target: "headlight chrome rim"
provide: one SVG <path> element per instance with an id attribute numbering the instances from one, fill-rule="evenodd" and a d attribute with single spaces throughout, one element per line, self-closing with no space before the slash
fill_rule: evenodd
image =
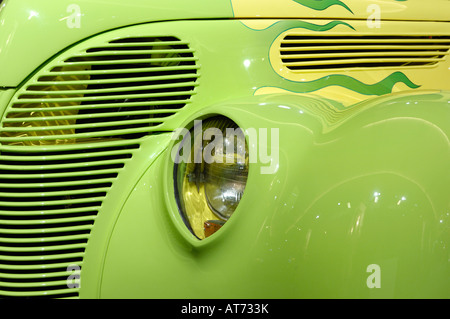
<path id="1" fill-rule="evenodd" d="M 188 140 L 191 144 L 188 157 L 182 157 L 190 159 L 187 163 L 179 159 L 174 162 L 173 176 L 175 197 L 179 214 L 189 231 L 198 239 L 202 240 L 212 235 L 226 223 L 236 211 L 242 199 L 246 186 L 249 172 L 248 147 L 243 131 L 235 122 L 228 117 L 220 115 L 215 115 L 201 119 L 200 123 L 202 128 L 200 131 L 196 125 L 190 125 L 189 135 L 184 135 L 178 145 L 177 156 L 181 155 L 179 150 L 183 149 Z M 218 152 L 216 147 L 213 154 L 222 157 L 222 162 L 205 162 L 204 150 L 213 143 L 212 138 L 208 141 L 203 140 L 205 132 L 208 128 L 219 128 L 213 124 L 222 124 L 219 130 L 227 139 L 225 143 L 230 143 L 229 137 L 233 136 L 233 142 L 234 152 L 230 158 L 230 152 Z M 202 144 L 195 143 L 195 139 L 199 137 L 197 132 L 201 132 Z M 222 150 L 229 147 L 224 145 L 222 140 L 213 145 L 216 146 L 222 144 Z M 236 135 L 227 135 L 226 129 L 232 129 Z M 210 181 L 219 182 L 220 187 Z M 218 207 L 221 201 L 224 207 Z M 213 228 L 207 229 L 208 224 Z M 236 153 L 236 146 L 240 151 Z M 217 175 L 212 176 L 211 171 Z M 245 153 L 241 152 L 243 148 Z M 198 152 L 202 153 L 200 157 Z"/>

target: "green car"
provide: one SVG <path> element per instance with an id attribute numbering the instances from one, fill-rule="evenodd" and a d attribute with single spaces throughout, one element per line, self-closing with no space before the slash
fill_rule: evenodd
<path id="1" fill-rule="evenodd" d="M 193 299 L 412 298 L 450 298 L 450 16 L 450 2 L 445 0 L 276 0 L 132 0 L 128 1 L 70 0 L 2 0 L 0 11 L 0 297 Z"/>

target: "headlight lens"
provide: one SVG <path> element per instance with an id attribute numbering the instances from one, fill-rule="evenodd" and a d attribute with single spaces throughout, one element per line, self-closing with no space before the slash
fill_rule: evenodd
<path id="1" fill-rule="evenodd" d="M 236 209 L 243 195 L 248 175 L 248 149 L 243 132 L 235 123 L 226 117 L 217 116 L 200 122 L 194 127 L 179 145 L 178 154 L 185 160 L 177 160 L 175 166 L 175 193 L 182 216 L 186 224 L 195 236 L 202 239 L 214 233 L 228 220 Z M 186 150 L 190 154 L 182 154 Z"/>

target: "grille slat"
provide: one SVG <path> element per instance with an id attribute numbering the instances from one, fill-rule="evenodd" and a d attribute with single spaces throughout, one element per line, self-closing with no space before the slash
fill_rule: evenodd
<path id="1" fill-rule="evenodd" d="M 42 272 L 46 272 L 51 273 L 57 271 L 63 270 L 65 271 L 67 270 L 67 266 L 74 262 L 79 266 L 82 267 L 83 263 L 81 258 L 71 258 L 71 260 L 67 262 L 58 262 L 43 264 L 36 263 L 32 264 L 21 264 L 13 265 L 5 263 L 0 263 L 0 269 L 2 269 L 2 273 L 9 274 L 29 274 Z"/>
<path id="2" fill-rule="evenodd" d="M 88 49 L 90 51 L 103 48 L 108 49 L 112 47 L 116 47 L 120 48 L 127 47 L 137 47 L 142 48 L 149 47 L 154 48 L 152 47 L 167 46 L 186 46 L 190 44 L 184 41 L 178 40 L 174 41 L 169 39 L 161 40 L 160 42 L 157 38 L 153 37 L 142 37 L 140 38 L 124 38 L 110 41 L 109 44 L 98 45 L 95 49 Z"/>
<path id="3" fill-rule="evenodd" d="M 55 262 L 60 262 L 61 260 L 70 259 L 77 260 L 83 258 L 84 254 L 83 252 L 76 252 L 72 253 L 66 253 L 50 255 L 23 256 L 11 256 L 0 254 L 0 258 L 4 263 L 12 265 L 20 265 L 29 263 L 44 264 L 48 264 L 50 265 Z M 0 284 L 3 285 L 3 281 Z M 43 282 L 44 285 L 47 282 Z"/>
<path id="4" fill-rule="evenodd" d="M 0 242 L 4 245 L 14 245 L 20 247 L 20 246 L 27 247 L 31 245 L 37 244 L 41 244 L 46 247 L 53 245 L 56 243 L 71 241 L 76 240 L 88 240 L 90 234 L 79 234 L 77 235 L 72 235 L 68 240 L 66 236 L 56 236 L 41 238 L 15 238 L 5 237 L 0 236 Z M 0 268 L 3 269 L 3 267 Z"/>
<path id="5" fill-rule="evenodd" d="M 115 168 L 121 168 L 126 159 L 112 161 L 110 160 L 103 160 L 81 163 L 80 164 L 78 160 L 73 163 L 67 163 L 61 164 L 61 163 L 45 165 L 46 170 L 55 170 L 59 169 L 61 171 L 70 169 L 72 172 L 78 170 L 86 170 L 86 171 L 103 167 L 105 165 L 111 166 L 115 164 Z M 11 165 L 0 164 L 0 175 L 5 174 L 5 170 L 10 171 L 10 174 L 42 174 L 41 168 L 42 169 L 44 165 L 33 165 L 33 163 L 18 165 L 13 162 L 15 164 Z"/>
<path id="6" fill-rule="evenodd" d="M 296 33 L 287 33 L 280 42 L 279 51 L 281 61 L 283 66 L 293 72 L 299 72 L 307 70 L 319 70 L 385 68 L 389 67 L 402 68 L 424 66 L 432 66 L 442 61 L 449 55 L 450 43 L 450 36 L 408 36 L 366 35 L 362 36 L 350 35 L 346 36 L 338 35 L 312 36 Z"/>
<path id="7" fill-rule="evenodd" d="M 20 229 L 19 227 L 23 227 L 24 230 L 26 227 L 30 228 L 40 226 L 45 226 L 49 225 L 49 229 L 52 225 L 59 225 L 63 223 L 71 224 L 76 223 L 83 223 L 81 222 L 93 223 L 95 219 L 95 216 L 84 216 L 80 217 L 67 218 L 67 217 L 56 219 L 44 219 L 27 221 L 19 220 L 8 220 L 7 222 L 3 222 L 3 226 L 12 227 L 16 227 L 16 229 Z M 21 247 L 15 247 L 16 251 L 24 250 L 28 250 L 32 248 L 26 247 L 27 248 Z M 0 251 L 2 251 L 3 247 L 0 240 Z M 35 246 L 36 251 L 39 250 Z"/>
<path id="8" fill-rule="evenodd" d="M 9 192 L 5 192 L 4 190 L 0 191 L 0 197 L 6 197 L 20 199 L 25 199 L 29 197 L 40 197 L 45 198 L 51 196 L 65 196 L 80 195 L 84 195 L 94 193 L 102 192 L 106 193 L 110 188 L 104 188 L 100 187 L 96 188 L 87 190 L 84 189 L 80 190 L 74 190 L 54 191 L 52 192 L 48 190 L 44 190 L 40 192 L 28 192 L 18 193 L 13 190 Z"/>
<path id="9" fill-rule="evenodd" d="M 20 185 L 29 184 L 36 184 L 57 183 L 62 181 L 82 181 L 100 178 L 107 178 L 105 177 L 115 178 L 117 175 L 116 170 L 100 170 L 102 171 L 85 172 L 81 175 L 78 173 L 66 173 L 48 174 L 41 176 L 37 176 L 33 178 L 33 176 L 26 178 L 19 178 L 13 175 L 8 175 L 5 177 L 0 178 L 0 183 L 4 183 L 7 182 L 13 184 L 22 184 Z"/>
<path id="10" fill-rule="evenodd" d="M 105 122 L 82 124 L 60 125 L 56 125 L 42 126 L 18 128 L 14 127 L 10 128 L 7 127 L 3 129 L 3 132 L 27 132 L 46 131 L 67 130 L 88 128 L 92 128 L 107 127 L 113 125 L 123 125 L 123 120 L 113 120 L 109 117 Z M 161 119 L 139 119 L 137 120 L 128 120 L 127 125 L 141 124 L 154 123 L 161 123 Z M 44 119 L 41 119 L 37 122 L 44 121 L 48 121 Z M 69 120 L 74 120 L 78 118 L 70 118 L 69 116 Z M 102 114 L 102 118 L 108 115 L 106 114 Z M 61 133 L 56 135 L 62 135 Z"/>
<path id="11" fill-rule="evenodd" d="M 394 50 L 402 51 L 415 50 L 446 50 L 449 48 L 448 45 L 414 45 L 414 49 L 410 46 L 406 45 L 398 45 L 390 44 L 388 49 L 385 45 L 377 45 L 365 44 L 363 47 L 361 44 L 357 44 L 347 43 L 345 47 L 347 50 L 374 51 L 385 51 L 389 49 Z M 285 52 L 294 51 L 322 51 L 325 49 L 329 51 L 338 51 L 342 49 L 342 46 L 337 46 L 329 45 L 325 47 L 323 43 L 319 42 L 317 46 L 312 45 L 308 45 L 303 47 L 297 45 L 293 46 L 289 46 L 289 42 L 282 42 L 282 46 L 281 51 Z M 309 41 L 307 42 L 311 44 L 315 42 Z M 297 44 L 293 40 L 293 44 Z"/>
<path id="12" fill-rule="evenodd" d="M 111 157 L 123 159 L 131 158 L 129 149 L 138 149 L 136 145 L 128 147 L 124 149 L 114 149 L 110 147 L 105 149 L 91 148 L 85 148 L 90 145 L 83 144 L 73 145 L 73 147 L 69 150 L 64 152 L 60 151 L 53 153 L 49 150 L 42 153 L 37 153 L 39 150 L 27 148 L 14 149 L 14 148 L 2 146 L 2 151 L 0 159 L 0 164 L 9 161 L 13 162 L 30 163 L 30 161 L 32 166 L 36 162 L 41 162 L 45 165 L 55 162 L 69 164 L 79 161 L 86 162 L 100 161 L 106 158 L 111 158 Z M 25 149 L 25 152 L 21 152 Z"/>
<path id="13" fill-rule="evenodd" d="M 90 223 L 89 225 L 73 226 L 69 223 L 66 227 L 57 227 L 53 228 L 49 227 L 44 227 L 32 229 L 16 229 L 0 228 L 0 236 L 4 236 L 6 234 L 21 234 L 25 235 L 34 234 L 41 234 L 44 238 L 47 234 L 54 233 L 58 233 L 72 231 L 88 230 L 92 229 L 92 225 Z M 4 260 L 3 259 L 0 255 L 0 260 Z"/>
<path id="14" fill-rule="evenodd" d="M 51 273 L 45 272 L 31 273 L 19 274 L 15 273 L 9 274 L 11 273 L 3 273 L 1 278 L 0 279 L 1 280 L 3 281 L 8 280 L 23 280 L 27 279 L 36 280 L 43 280 L 49 278 L 59 277 L 63 277 L 63 276 L 67 277 L 68 274 L 67 271 L 62 271 L 58 272 L 49 272 Z"/>
<path id="15" fill-rule="evenodd" d="M 416 58 L 414 59 L 406 59 L 401 57 L 397 58 L 388 58 L 384 57 L 379 59 L 378 58 L 370 59 L 358 59 L 342 58 L 331 60 L 326 59 L 322 60 L 318 59 L 314 61 L 290 62 L 284 62 L 283 64 L 290 68 L 313 67 L 317 68 L 321 67 L 328 68 L 340 67 L 345 64 L 347 68 L 350 64 L 352 65 L 368 67 L 369 63 L 375 66 L 379 66 L 380 64 L 393 66 L 401 63 L 400 67 L 402 64 L 422 63 L 426 64 L 440 61 L 440 59 L 433 58 L 427 59 Z"/>
<path id="16" fill-rule="evenodd" d="M 152 63 L 170 63 L 187 61 L 188 62 L 196 61 L 196 59 L 190 58 L 176 57 L 178 58 L 153 58 L 149 59 L 137 58 L 133 59 L 127 58 L 119 60 L 121 64 L 126 65 L 140 65 L 147 66 Z M 75 62 L 71 62 L 74 60 L 69 60 L 69 62 L 65 62 L 64 64 L 56 65 L 56 67 L 77 66 L 82 66 L 86 65 L 90 66 L 103 65 L 110 65 L 117 64 L 118 60 L 110 60 L 106 59 L 102 60 L 95 59 L 91 59 L 91 61 L 87 60 L 80 60 Z"/>
<path id="17" fill-rule="evenodd" d="M 105 118 L 103 117 L 111 118 L 127 116 L 146 116 L 156 114 L 161 114 L 161 112 L 155 112 L 155 109 L 150 111 L 137 111 L 119 112 L 121 113 L 113 112 L 105 112 L 94 114 L 77 115 L 63 116 L 58 116 L 46 115 L 39 118 L 33 119 L 33 122 L 45 122 L 49 121 L 70 120 L 90 119 L 99 118 Z M 5 119 L 3 123 L 9 123 L 19 121 L 28 121 L 31 119 L 28 117 L 15 117 L 12 119 Z M 156 119 L 146 119 L 149 121 L 156 121 Z M 52 126 L 46 126 L 45 129 L 50 129 Z M 173 113 L 173 110 L 168 111 L 168 113 Z M 80 124 L 73 124 L 81 126 Z"/>
<path id="18" fill-rule="evenodd" d="M 64 187 L 81 186 L 88 186 L 93 184 L 106 183 L 112 184 L 115 178 L 116 177 L 105 177 L 99 176 L 101 177 L 96 177 L 89 180 L 67 181 L 48 181 L 42 182 L 36 181 L 38 182 L 20 183 L 10 183 L 0 182 L 0 188 L 8 189 L 7 188 L 13 189 L 17 189 L 18 192 L 24 189 L 40 189 L 57 188 L 59 189 Z"/>
<path id="19" fill-rule="evenodd" d="M 179 83 L 162 84 L 158 85 L 156 84 L 146 85 L 146 83 L 142 83 L 138 86 L 129 86 L 109 88 L 94 89 L 78 90 L 65 90 L 51 91 L 35 90 L 31 88 L 27 91 L 32 92 L 32 96 L 34 97 L 38 95 L 48 95 L 65 96 L 68 100 L 70 95 L 89 94 L 89 97 L 95 97 L 98 93 L 100 97 L 107 93 L 109 97 L 109 95 L 124 95 L 119 93 L 131 91 L 150 90 L 162 90 L 165 92 L 170 89 L 177 88 L 186 88 L 186 86 L 197 86 L 197 83 L 188 83 L 183 82 Z M 29 95 L 22 95 L 18 97 L 22 100 L 22 97 L 29 97 Z M 139 94 L 133 94 L 133 95 L 139 96 Z"/>
<path id="20" fill-rule="evenodd" d="M 6 282 L 2 282 L 2 288 L 6 288 L 6 287 L 10 288 L 15 287 L 28 287 L 26 288 L 35 287 L 39 287 L 58 286 L 63 286 L 67 285 L 67 280 L 58 280 L 60 281 L 45 282 L 47 283 L 38 282 L 34 282 L 20 283 Z"/>
<path id="21" fill-rule="evenodd" d="M 448 52 L 442 52 L 438 53 L 434 51 L 426 52 L 428 51 L 419 51 L 421 52 L 412 51 L 408 52 L 390 51 L 374 52 L 376 51 L 367 52 L 363 51 L 359 52 L 351 52 L 349 49 L 344 57 L 342 57 L 342 53 L 339 52 L 335 53 L 328 53 L 327 51 L 311 54 L 295 54 L 286 55 L 285 60 L 289 59 L 293 59 L 314 60 L 318 58 L 318 54 L 320 53 L 320 59 L 333 58 L 341 58 L 346 59 L 363 57 L 361 58 L 378 58 L 381 56 L 385 58 L 387 53 L 389 57 L 403 58 L 410 56 L 432 56 L 430 57 L 448 55 Z"/>
<path id="22" fill-rule="evenodd" d="M 14 252 L 15 253 L 29 253 L 31 252 L 38 253 L 42 252 L 42 247 L 12 247 L 4 246 L 0 244 L 0 253 Z M 84 249 L 86 246 L 86 244 L 72 244 L 68 245 L 46 246 L 46 252 L 50 252 L 55 250 L 59 250 L 80 249 Z"/>
<path id="23" fill-rule="evenodd" d="M 22 137 L 20 136 L 13 136 L 5 138 L 0 138 L 0 143 L 5 143 L 43 141 L 54 141 L 55 137 L 60 139 L 64 138 L 69 140 L 74 139 L 92 139 L 102 137 L 106 138 L 112 135 L 109 130 L 104 130 L 99 132 L 89 133 L 84 133 L 62 134 L 64 133 L 51 135 L 33 136 Z M 119 135 L 136 134 L 141 134 L 145 135 L 149 133 L 154 132 L 154 128 L 145 127 L 137 129 L 135 128 L 125 129 L 113 128 L 113 127 L 109 129 L 113 130 L 115 134 Z M 70 141 L 67 142 L 70 143 Z"/>
<path id="24" fill-rule="evenodd" d="M 136 76 L 144 74 L 143 76 L 156 73 L 158 74 L 165 73 L 186 74 L 186 72 L 190 72 L 190 74 L 195 74 L 200 67 L 195 65 L 190 65 L 186 66 L 179 66 L 153 67 L 137 67 L 125 68 L 122 66 L 119 68 L 103 69 L 99 70 L 95 69 L 84 69 L 74 68 L 72 69 L 68 67 L 61 69 L 61 67 L 54 69 L 51 71 L 42 72 L 43 76 L 37 80 L 39 81 L 47 78 L 56 76 L 64 78 L 64 76 L 78 76 L 82 75 L 89 76 L 95 75 L 96 76 L 104 76 L 119 75 L 123 76 L 124 73 L 130 75 L 126 77 Z"/>
<path id="25" fill-rule="evenodd" d="M 101 50 L 102 49 L 91 49 L 86 52 L 82 53 L 74 54 L 72 60 L 77 59 L 78 57 L 84 60 L 89 57 L 107 57 L 112 56 L 116 61 L 120 56 L 137 55 L 146 55 L 152 60 L 151 56 L 155 54 L 164 54 L 162 55 L 171 54 L 194 53 L 194 50 L 190 49 L 154 49 L 151 47 L 143 47 L 140 45 L 138 50 L 131 48 L 123 47 L 119 50 L 112 48 L 105 47 Z M 125 48 L 127 50 L 122 50 Z"/>
<path id="26" fill-rule="evenodd" d="M 28 291 L 27 294 L 28 297 L 41 298 L 55 297 L 64 298 L 77 298 L 78 293 L 79 289 L 77 288 L 68 289 L 67 286 L 65 288 L 57 289 L 52 290 L 46 289 L 42 291 Z M 0 295 L 6 295 L 12 297 L 23 297 L 24 293 L 21 291 L 14 291 L 4 290 L 0 285 Z"/>
<path id="27" fill-rule="evenodd" d="M 164 81 L 173 80 L 188 80 L 193 78 L 192 74 L 177 74 L 175 75 L 159 75 L 135 77 L 128 77 L 124 78 L 120 77 L 114 78 L 108 77 L 104 79 L 73 81 L 68 80 L 66 81 L 45 81 L 40 78 L 39 83 L 40 85 L 57 86 L 71 85 L 104 84 L 116 84 L 123 83 L 146 82 Z"/>
<path id="28" fill-rule="evenodd" d="M 102 197 L 97 197 L 77 199 L 57 200 L 50 200 L 44 201 L 36 199 L 32 199 L 28 198 L 26 202 L 22 201 L 16 202 L 18 201 L 5 201 L 4 199 L 0 199 L 0 211 L 10 209 L 19 207 L 31 209 L 36 210 L 41 210 L 41 207 L 49 206 L 62 205 L 71 205 L 78 204 L 82 203 L 87 205 L 92 204 L 100 203 L 104 196 L 100 196 Z M 1 225 L 6 225 L 3 221 Z"/>
<path id="29" fill-rule="evenodd" d="M 21 103 L 50 103 L 69 102 L 67 101 L 74 102 L 92 101 L 90 102 L 99 101 L 104 101 L 120 99 L 124 100 L 129 99 L 158 98 L 180 96 L 183 98 L 186 96 L 190 96 L 194 94 L 189 90 L 185 91 L 163 92 L 153 93 L 149 93 L 144 95 L 134 94 L 119 94 L 99 96 L 87 96 L 71 98 L 66 97 L 52 98 L 38 98 L 40 97 L 32 98 L 20 98 Z"/>
<path id="30" fill-rule="evenodd" d="M 18 108 L 14 108 L 13 114 L 18 114 L 22 112 L 30 112 L 30 109 L 35 112 L 41 112 L 39 111 L 50 112 L 63 111 L 82 110 L 80 111 L 87 110 L 94 108 L 96 109 L 111 108 L 115 108 L 121 106 L 121 103 L 113 102 L 115 103 L 90 104 L 86 104 L 78 106 L 52 106 L 51 111 L 47 108 L 38 107 L 34 107 L 35 104 L 25 104 Z M 180 105 L 180 100 L 166 100 L 168 101 L 152 102 L 132 102 L 126 104 L 123 108 L 132 107 L 148 106 L 161 105 L 168 106 L 172 105 L 176 107 Z M 171 113 L 176 112 L 177 109 L 151 109 L 145 110 L 148 114 Z M 7 115 L 10 116 L 11 112 Z M 188 100 L 187 103 L 191 103 Z"/>

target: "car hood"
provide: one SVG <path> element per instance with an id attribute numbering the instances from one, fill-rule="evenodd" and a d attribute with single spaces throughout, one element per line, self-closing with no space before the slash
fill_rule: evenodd
<path id="1" fill-rule="evenodd" d="M 379 0 L 375 1 L 369 0 L 278 0 L 274 6 L 274 0 L 231 0 L 235 17 L 240 18 L 313 18 L 336 19 L 371 19 L 378 18 L 382 20 L 427 21 L 450 21 L 450 1 L 446 0 Z"/>
<path id="2" fill-rule="evenodd" d="M 165 1 L 139 0 L 107 0 L 60 0 L 56 2 L 52 0 L 3 0 L 0 5 L 0 87 L 16 87 L 44 62 L 71 45 L 102 32 L 130 25 L 160 21 L 204 19 L 274 19 L 295 18 L 299 19 L 316 18 L 337 20 L 358 19 L 369 19 L 417 21 L 449 21 L 450 1 L 446 0 L 378 0 L 277 0 L 276 5 L 273 0 L 169 0 Z"/>

